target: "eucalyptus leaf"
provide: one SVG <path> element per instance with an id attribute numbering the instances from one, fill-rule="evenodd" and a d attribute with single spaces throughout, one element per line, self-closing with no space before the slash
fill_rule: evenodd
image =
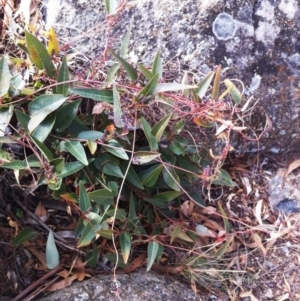
<path id="1" fill-rule="evenodd" d="M 11 74 L 9 69 L 7 60 L 5 56 L 3 56 L 0 60 L 0 98 L 5 95 L 8 91 L 10 87 Z"/>
<path id="2" fill-rule="evenodd" d="M 47 241 L 46 246 L 46 259 L 47 267 L 48 269 L 52 269 L 56 268 L 59 264 L 59 255 L 55 242 L 53 232 L 51 229 L 49 232 Z"/>

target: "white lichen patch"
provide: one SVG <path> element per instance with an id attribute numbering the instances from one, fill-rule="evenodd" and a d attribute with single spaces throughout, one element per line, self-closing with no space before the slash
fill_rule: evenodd
<path id="1" fill-rule="evenodd" d="M 266 48 L 267 47 L 273 46 L 275 40 L 280 32 L 280 27 L 278 26 L 274 23 L 273 24 L 267 21 L 260 21 L 258 27 L 255 32 L 255 39 L 258 41 L 260 41 L 265 44 Z"/>
<path id="2" fill-rule="evenodd" d="M 269 1 L 265 0 L 263 0 L 261 3 L 260 7 L 258 9 L 255 14 L 269 21 L 273 21 L 274 17 L 274 8 Z"/>
<path id="3" fill-rule="evenodd" d="M 295 14 L 298 10 L 298 0 L 281 0 L 281 1 L 278 7 L 287 17 L 290 21 L 291 20 L 294 18 Z"/>
<path id="4" fill-rule="evenodd" d="M 207 11 L 214 7 L 219 1 L 220 3 L 220 0 L 201 0 L 203 1 L 199 1 L 199 11 L 202 15 L 203 14 L 207 13 Z"/>
<path id="5" fill-rule="evenodd" d="M 228 40 L 234 37 L 234 36 L 236 32 L 237 26 L 234 19 L 233 20 L 232 16 L 226 13 L 220 13 L 216 18 L 214 22 L 213 21 L 213 26 L 212 30 L 215 36 L 220 40 Z"/>

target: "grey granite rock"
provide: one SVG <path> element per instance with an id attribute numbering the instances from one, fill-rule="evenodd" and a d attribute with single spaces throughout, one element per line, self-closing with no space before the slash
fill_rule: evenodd
<path id="1" fill-rule="evenodd" d="M 143 268 L 137 272 L 131 274 L 117 275 L 117 281 L 119 288 L 117 289 L 112 276 L 101 276 L 81 282 L 75 282 L 72 286 L 39 298 L 33 299 L 36 301 L 99 301 L 101 300 L 110 301 L 120 300 L 125 301 L 183 301 L 196 301 L 205 300 L 194 294 L 190 288 L 186 285 L 184 285 L 173 278 L 167 278 L 151 271 L 147 273 Z"/>
<path id="2" fill-rule="evenodd" d="M 247 124 L 253 128 L 257 136 L 263 131 L 266 123 L 265 112 L 270 118 L 274 127 L 261 140 L 260 148 L 271 152 L 278 153 L 297 147 L 300 141 L 299 97 L 300 93 L 300 41 L 299 37 L 300 23 L 299 1 L 295 0 L 189 0 L 183 1 L 177 0 L 127 1 L 125 9 L 119 15 L 110 38 L 112 47 L 117 49 L 131 22 L 130 60 L 138 60 L 146 64 L 150 64 L 159 45 L 165 60 L 179 61 L 182 69 L 190 68 L 200 76 L 212 69 L 216 65 L 221 63 L 225 70 L 222 75 L 241 79 L 245 83 L 247 97 L 253 94 L 258 104 Z M 62 40 L 85 55 L 85 60 L 94 58 L 101 54 L 105 46 L 106 28 L 103 22 L 105 18 L 105 11 L 102 0 L 48 0 L 51 10 L 47 18 L 47 26 L 54 25 Z M 257 142 L 246 140 L 235 140 L 235 147 L 242 150 L 255 151 L 258 147 Z M 248 132 L 249 137 L 255 139 L 255 135 Z"/>

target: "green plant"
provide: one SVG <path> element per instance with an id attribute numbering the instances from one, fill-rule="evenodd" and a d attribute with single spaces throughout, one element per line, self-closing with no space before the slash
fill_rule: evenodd
<path id="1" fill-rule="evenodd" d="M 159 49 L 150 68 L 138 63 L 137 69 L 124 59 L 130 36 L 125 37 L 119 54 L 112 50 L 108 50 L 115 62 L 108 71 L 104 81 L 98 83 L 70 78 L 67 56 L 57 60 L 58 48 L 54 31 L 50 32 L 52 44 L 47 48 L 30 32 L 26 31 L 23 49 L 28 59 L 17 59 L 2 57 L 0 61 L 0 87 L 1 107 L 0 144 L 20 144 L 24 149 L 25 158 L 16 157 L 11 152 L 1 149 L 1 168 L 14 170 L 17 182 L 22 184 L 22 180 L 29 174 L 36 182 L 27 189 L 27 194 L 46 184 L 54 197 L 62 199 L 72 208 L 80 212 L 75 233 L 78 238 L 78 248 L 90 246 L 99 238 L 112 240 L 117 252 L 104 254 L 112 261 L 116 261 L 124 267 L 128 266 L 133 248 L 142 242 L 147 245 L 148 261 L 147 269 L 160 260 L 166 245 L 179 241 L 189 248 L 193 246 L 197 238 L 197 231 L 188 227 L 180 217 L 184 215 L 181 204 L 181 197 L 186 196 L 197 206 L 206 206 L 199 194 L 190 191 L 196 180 L 208 184 L 235 186 L 228 172 L 221 168 L 230 148 L 229 141 L 220 157 L 211 156 L 192 140 L 193 136 L 185 128 L 187 121 L 191 118 L 198 126 L 210 128 L 219 124 L 229 131 L 235 128 L 228 116 L 233 112 L 222 100 L 231 96 L 236 105 L 241 103 L 242 96 L 231 80 L 224 80 L 226 90 L 220 95 L 221 70 L 220 66 L 195 85 L 185 76 L 182 83 L 164 83 L 163 63 Z M 24 235 L 21 231 L 14 244 L 34 237 L 34 232 L 27 228 Z M 87 256 L 91 265 L 97 263 L 98 252 L 90 251 Z M 56 248 L 46 248 L 47 258 L 59 256 Z M 53 268 L 60 263 L 58 257 L 47 264 Z M 53 233 L 49 233 L 48 241 L 54 242 Z M 34 73 L 28 77 L 28 70 Z M 12 76 L 10 69 L 16 70 Z M 123 257 L 118 259 L 118 251 Z"/>

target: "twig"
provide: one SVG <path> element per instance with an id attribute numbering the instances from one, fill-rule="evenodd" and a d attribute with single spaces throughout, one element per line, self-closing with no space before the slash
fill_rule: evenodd
<path id="1" fill-rule="evenodd" d="M 42 278 L 39 279 L 28 287 L 14 298 L 12 301 L 24 300 L 23 298 L 32 291 L 37 288 L 40 284 L 53 275 L 63 269 L 61 268 L 63 267 L 59 266 L 57 267 L 49 272 L 50 273 L 45 274 Z"/>

